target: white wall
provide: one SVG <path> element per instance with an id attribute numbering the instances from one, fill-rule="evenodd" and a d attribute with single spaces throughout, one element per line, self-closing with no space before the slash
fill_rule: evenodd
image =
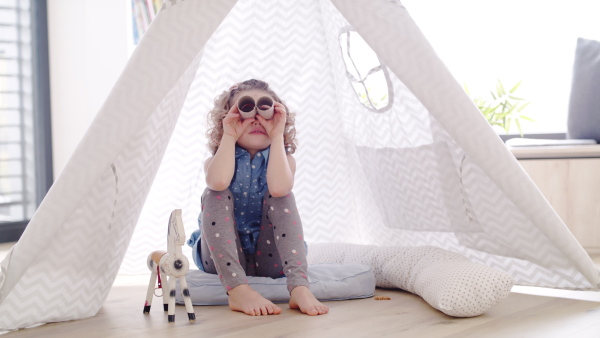
<path id="1" fill-rule="evenodd" d="M 55 179 L 59 175 L 123 69 L 129 56 L 130 44 L 127 10 L 130 0 L 48 0 L 48 21 L 50 73 L 52 121 L 53 165 Z"/>

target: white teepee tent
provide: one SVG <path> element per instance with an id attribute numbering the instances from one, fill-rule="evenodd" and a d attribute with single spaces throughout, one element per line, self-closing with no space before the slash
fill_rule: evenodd
<path id="1" fill-rule="evenodd" d="M 461 253 L 471 260 L 508 272 L 518 284 L 575 289 L 599 289 L 600 275 L 594 264 L 441 62 L 398 0 L 291 0 L 285 1 L 245 0 L 166 0 L 80 145 L 33 218 L 22 237 L 0 266 L 0 329 L 14 329 L 45 322 L 71 320 L 95 315 L 105 300 L 117 272 L 147 272 L 145 261 L 148 252 L 166 247 L 167 217 L 174 208 L 183 209 L 187 234 L 196 228 L 204 182 L 202 164 L 208 153 L 204 136 L 206 115 L 216 95 L 234 83 L 253 77 L 267 81 L 296 113 L 300 147 L 295 155 L 298 163 L 295 192 L 308 243 L 337 241 L 350 243 L 408 246 L 432 245 Z M 389 89 L 387 106 L 377 112 L 361 104 L 348 77 L 339 35 L 355 30 L 377 54 Z"/>

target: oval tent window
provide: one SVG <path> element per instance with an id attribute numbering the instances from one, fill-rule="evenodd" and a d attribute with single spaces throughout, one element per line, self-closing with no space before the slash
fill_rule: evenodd
<path id="1" fill-rule="evenodd" d="M 345 29 L 340 33 L 339 40 L 342 56 L 346 69 L 346 74 L 355 92 L 360 103 L 371 111 L 378 112 L 383 112 L 387 110 L 391 107 L 393 100 L 393 94 L 390 80 L 388 70 L 375 53 L 358 33 L 350 29 Z"/>

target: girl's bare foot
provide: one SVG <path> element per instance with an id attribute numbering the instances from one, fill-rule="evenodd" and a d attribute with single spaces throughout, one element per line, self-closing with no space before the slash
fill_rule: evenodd
<path id="1" fill-rule="evenodd" d="M 282 309 L 265 298 L 253 289 L 247 284 L 241 284 L 228 291 L 229 297 L 229 307 L 235 311 L 239 311 L 252 316 L 280 314 Z"/>
<path id="2" fill-rule="evenodd" d="M 328 306 L 321 303 L 316 299 L 308 287 L 304 286 L 296 286 L 291 292 L 290 298 L 289 307 L 293 309 L 300 309 L 304 313 L 313 316 L 327 314 L 329 310 Z"/>

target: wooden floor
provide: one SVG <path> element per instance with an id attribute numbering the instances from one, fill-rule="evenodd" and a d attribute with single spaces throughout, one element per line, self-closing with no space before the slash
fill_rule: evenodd
<path id="1" fill-rule="evenodd" d="M 189 323 L 184 306 L 177 306 L 175 323 L 169 323 L 162 309 L 161 299 L 155 298 L 151 313 L 144 316 L 142 312 L 148 278 L 144 276 L 119 276 L 99 313 L 94 317 L 70 322 L 52 323 L 29 329 L 8 333 L 2 337 L 182 337 L 379 337 L 386 336 L 403 337 L 600 337 L 600 292 L 580 292 L 523 287 L 515 287 L 509 297 L 503 302 L 479 317 L 462 319 L 450 317 L 432 308 L 419 297 L 403 291 L 376 289 L 376 295 L 388 296 L 392 300 L 380 300 L 368 299 L 328 302 L 330 314 L 316 317 L 306 316 L 281 304 L 283 312 L 276 316 L 252 317 L 231 311 L 225 306 L 194 306 L 197 320 Z M 594 257 L 596 263 L 600 265 L 600 257 Z"/>

